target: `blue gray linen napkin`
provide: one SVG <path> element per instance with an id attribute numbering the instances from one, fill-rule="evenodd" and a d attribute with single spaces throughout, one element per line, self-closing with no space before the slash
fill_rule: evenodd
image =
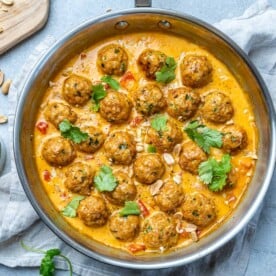
<path id="1" fill-rule="evenodd" d="M 60 248 L 65 256 L 71 259 L 75 274 L 80 275 L 153 275 L 157 274 L 157 270 L 139 271 L 114 267 L 91 259 L 74 250 L 65 244 L 42 223 L 30 204 L 25 195 L 18 178 L 13 159 L 10 172 L 0 178 L 0 224 L 0 263 L 10 267 L 21 266 L 39 266 L 42 256 L 36 253 L 28 252 L 21 248 L 18 241 L 22 238 L 27 244 L 43 249 Z M 249 56 L 260 71 L 270 91 L 275 105 L 276 103 L 276 11 L 270 8 L 265 1 L 258 1 L 246 11 L 241 17 L 224 20 L 214 25 L 230 36 Z M 246 227 L 233 239 L 217 251 L 193 263 L 181 267 L 158 270 L 158 275 L 245 275 L 252 244 L 259 219 L 260 209 Z M 21 74 L 11 87 L 9 123 L 10 133 L 12 132 L 15 105 L 28 71 L 44 51 L 53 43 L 53 39 L 49 37 L 35 49 L 34 53 L 29 59 Z M 271 202 L 276 202 L 276 188 L 272 185 L 265 205 L 269 204 L 269 212 L 276 212 L 276 206 Z M 56 267 L 62 269 L 67 269 L 67 265 L 61 260 L 57 260 Z M 276 174 L 271 182 L 275 183 Z M 276 239 L 275 233 L 272 238 Z"/>

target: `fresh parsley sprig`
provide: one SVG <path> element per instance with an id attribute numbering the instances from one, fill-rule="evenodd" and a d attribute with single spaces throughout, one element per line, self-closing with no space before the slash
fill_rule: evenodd
<path id="1" fill-rule="evenodd" d="M 64 216 L 74 218 L 72 217 L 76 217 L 77 213 L 76 211 L 80 203 L 80 201 L 84 199 L 86 197 L 82 196 L 75 196 L 62 211 L 61 211 Z"/>
<path id="2" fill-rule="evenodd" d="M 208 128 L 208 127 L 199 123 L 199 121 L 195 120 L 196 121 L 189 122 L 189 123 L 185 128 L 184 130 L 190 138 L 198 144 L 203 150 L 204 151 L 209 154 L 210 152 L 210 148 L 212 147 L 221 148 L 222 144 L 222 133 L 216 130 Z"/>
<path id="3" fill-rule="evenodd" d="M 40 267 L 40 271 L 39 271 L 41 276 L 53 276 L 56 268 L 55 265 L 54 261 L 54 257 L 58 256 L 63 258 L 67 263 L 69 268 L 69 275 L 72 276 L 73 274 L 73 270 L 71 262 L 66 256 L 62 255 L 60 249 L 50 249 L 46 251 L 33 248 L 28 246 L 21 240 L 20 243 L 21 245 L 26 251 L 39 253 L 44 255 L 43 259 L 41 261 Z"/>
<path id="4" fill-rule="evenodd" d="M 198 170 L 200 179 L 206 184 L 207 184 L 210 190 L 215 192 L 220 191 L 223 189 L 227 182 L 226 182 L 228 174 L 231 170 L 231 158 L 229 154 L 224 154 L 220 162 L 214 159 L 215 158 L 210 158 L 206 161 L 201 163 Z"/>
<path id="5" fill-rule="evenodd" d="M 168 119 L 166 115 L 156 115 L 150 122 L 152 128 L 156 130 L 156 131 L 160 131 L 161 132 L 166 130 L 167 128 L 167 123 Z"/>
<path id="6" fill-rule="evenodd" d="M 150 153 L 156 153 L 157 152 L 156 147 L 150 144 L 149 144 L 147 148 L 147 152 Z"/>
<path id="7" fill-rule="evenodd" d="M 166 83 L 168 83 L 175 79 L 176 75 L 175 76 L 175 71 L 177 64 L 173 57 L 167 57 L 165 63 L 165 64 L 160 70 L 155 73 L 156 79 L 157 82 Z"/>
<path id="8" fill-rule="evenodd" d="M 140 211 L 139 207 L 137 203 L 133 201 L 126 201 L 125 204 L 124 208 L 119 212 L 120 216 L 136 215 L 140 215 L 141 212 Z"/>
<path id="9" fill-rule="evenodd" d="M 77 127 L 73 125 L 66 119 L 59 124 L 59 130 L 61 131 L 61 135 L 64 137 L 69 139 L 78 144 L 87 140 L 89 136 L 87 133 L 83 132 Z"/>
<path id="10" fill-rule="evenodd" d="M 113 78 L 109 75 L 105 75 L 107 76 L 103 76 L 101 79 L 103 82 L 107 84 L 112 88 L 117 91 L 119 90 L 120 86 L 119 82 Z"/>
<path id="11" fill-rule="evenodd" d="M 93 104 L 92 108 L 95 112 L 99 111 L 100 106 L 99 104 L 102 99 L 107 95 L 107 93 L 102 84 L 97 84 L 99 85 L 93 85 L 92 88 L 92 93 L 91 97 Z"/>
<path id="12" fill-rule="evenodd" d="M 118 185 L 118 181 L 113 174 L 112 169 L 109 167 L 105 165 L 104 165 L 100 168 L 100 172 L 94 177 L 94 183 L 98 191 L 102 192 L 105 191 L 113 191 L 116 187 Z"/>

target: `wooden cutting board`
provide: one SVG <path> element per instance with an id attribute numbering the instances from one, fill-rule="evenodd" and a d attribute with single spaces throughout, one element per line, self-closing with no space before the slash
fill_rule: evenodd
<path id="1" fill-rule="evenodd" d="M 2 5 L 0 0 L 0 30 L 2 27 L 3 31 L 0 34 L 0 55 L 18 43 L 43 27 L 47 20 L 49 11 L 49 0 L 14 0 L 14 4 L 11 6 Z"/>

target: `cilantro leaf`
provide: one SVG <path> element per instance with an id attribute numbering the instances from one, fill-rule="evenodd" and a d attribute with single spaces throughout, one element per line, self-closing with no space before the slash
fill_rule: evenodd
<path id="1" fill-rule="evenodd" d="M 61 131 L 61 135 L 64 137 L 69 139 L 78 144 L 87 140 L 89 136 L 88 134 L 83 132 L 77 127 L 73 125 L 66 119 L 59 124 L 59 130 Z"/>
<path id="2" fill-rule="evenodd" d="M 107 75 L 105 76 L 104 76 L 100 79 L 107 84 L 112 88 L 117 91 L 119 90 L 120 86 L 119 82 L 111 77 L 112 76 Z"/>
<path id="3" fill-rule="evenodd" d="M 133 201 L 126 201 L 125 204 L 124 208 L 120 211 L 120 216 L 136 215 L 140 215 L 140 211 L 139 207 L 137 203 Z"/>
<path id="4" fill-rule="evenodd" d="M 167 57 L 165 63 L 165 64 L 160 70 L 155 73 L 156 79 L 157 82 L 168 83 L 175 79 L 175 73 L 176 65 L 177 65 L 173 57 Z"/>
<path id="5" fill-rule="evenodd" d="M 203 150 L 204 151 L 209 154 L 210 152 L 210 147 L 212 147 L 221 148 L 222 144 L 222 133 L 216 130 L 212 129 L 209 128 L 204 125 L 200 125 L 198 121 L 197 120 L 189 123 L 184 130 L 190 138 L 198 144 Z"/>
<path id="6" fill-rule="evenodd" d="M 206 184 L 207 184 L 209 189 L 214 192 L 221 191 L 224 187 L 226 184 L 227 177 L 229 172 L 230 172 L 232 166 L 230 161 L 231 159 L 230 155 L 226 154 L 224 154 L 220 162 L 212 158 L 210 158 L 206 161 L 201 163 L 198 170 L 200 179 Z"/>
<path id="7" fill-rule="evenodd" d="M 77 214 L 76 211 L 80 203 L 80 201 L 84 199 L 86 197 L 82 196 L 77 196 L 75 197 L 74 197 L 68 205 L 61 211 L 64 216 L 73 218 L 74 216 L 75 218 Z"/>
<path id="8" fill-rule="evenodd" d="M 116 187 L 118 184 L 118 182 L 113 173 L 111 168 L 105 165 L 103 165 L 100 170 L 100 171 L 94 178 L 94 183 L 98 191 L 102 192 L 103 191 L 113 191 Z"/>
<path id="9" fill-rule="evenodd" d="M 156 153 L 156 147 L 152 145 L 148 145 L 147 150 L 147 152 L 152 153 Z"/>
<path id="10" fill-rule="evenodd" d="M 150 123 L 152 128 L 153 128 L 157 131 L 165 131 L 167 128 L 166 123 L 167 125 L 167 120 L 168 120 L 167 116 L 163 115 L 158 115 L 156 116 L 152 119 Z"/>
<path id="11" fill-rule="evenodd" d="M 92 93 L 91 97 L 93 104 L 92 109 L 97 112 L 99 109 L 99 104 L 100 100 L 102 100 L 107 94 L 107 92 L 105 90 L 103 85 L 101 84 L 96 85 L 92 86 Z"/>

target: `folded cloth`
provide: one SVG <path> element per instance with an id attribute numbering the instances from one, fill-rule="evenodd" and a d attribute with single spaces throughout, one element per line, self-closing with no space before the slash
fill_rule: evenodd
<path id="1" fill-rule="evenodd" d="M 11 160 L 11 172 L 0 178 L 0 233 L 0 263 L 10 267 L 21 266 L 39 266 L 42 256 L 39 254 L 25 251 L 19 244 L 20 238 L 29 245 L 43 250 L 53 248 L 59 248 L 72 261 L 74 273 L 80 275 L 156 275 L 156 271 L 152 270 L 146 271 L 141 271 L 119 268 L 96 261 L 81 254 L 65 244 L 46 227 L 39 219 L 25 195 L 18 178 L 13 160 Z M 276 11 L 270 8 L 266 1 L 259 1 L 247 10 L 241 17 L 224 20 L 214 25 L 230 36 L 235 42 L 241 46 L 253 61 L 262 74 L 273 98 L 274 106 L 276 102 L 276 23 Z M 217 275 L 245 275 L 252 243 L 260 214 L 261 208 L 250 222 L 237 236 L 217 251 L 193 263 L 177 268 L 170 268 L 158 270 L 159 275 L 206 275 L 210 274 Z M 35 49 L 34 53 L 29 59 L 20 76 L 14 83 L 11 89 L 10 110 L 9 118 L 10 126 L 10 133 L 12 133 L 15 105 L 28 71 L 43 52 L 53 43 L 53 39 L 49 37 Z M 56 267 L 60 269 L 67 269 L 67 264 L 61 259 L 56 259 Z M 276 202 L 276 190 L 274 189 L 270 195 L 269 200 Z"/>

